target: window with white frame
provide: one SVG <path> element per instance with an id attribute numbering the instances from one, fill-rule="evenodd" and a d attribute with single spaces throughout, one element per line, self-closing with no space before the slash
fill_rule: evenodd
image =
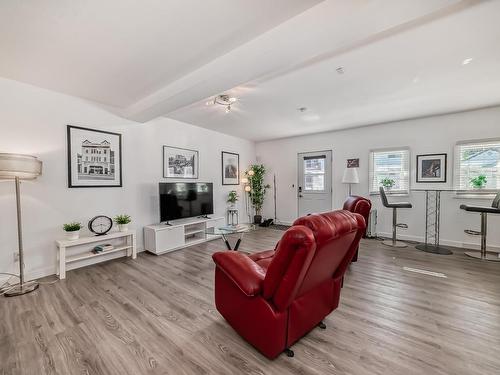
<path id="1" fill-rule="evenodd" d="M 458 142 L 455 148 L 454 163 L 454 178 L 455 188 L 461 190 L 468 192 L 483 192 L 490 193 L 494 190 L 500 189 L 500 139 L 490 139 L 478 141 L 466 141 Z"/>
<path id="2" fill-rule="evenodd" d="M 410 152 L 408 148 L 399 148 L 401 149 L 379 150 L 374 150 L 370 152 L 369 174 L 370 188 L 369 186 L 370 194 L 378 194 L 380 186 L 382 186 L 382 180 L 387 179 L 393 181 L 393 186 L 386 191 L 391 194 L 408 194 L 410 182 L 409 178 L 410 160 Z"/>

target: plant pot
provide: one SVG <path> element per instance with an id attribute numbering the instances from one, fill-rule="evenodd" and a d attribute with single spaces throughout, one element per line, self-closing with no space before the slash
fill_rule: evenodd
<path id="1" fill-rule="evenodd" d="M 254 218 L 254 224 L 260 224 L 262 221 L 262 216 L 260 215 L 255 215 Z"/>
<path id="2" fill-rule="evenodd" d="M 75 240 L 79 239 L 80 234 L 80 230 L 76 231 L 66 231 L 65 234 L 67 240 Z"/>
<path id="3" fill-rule="evenodd" d="M 118 224 L 118 227 L 120 232 L 124 232 L 128 231 L 128 224 Z"/>

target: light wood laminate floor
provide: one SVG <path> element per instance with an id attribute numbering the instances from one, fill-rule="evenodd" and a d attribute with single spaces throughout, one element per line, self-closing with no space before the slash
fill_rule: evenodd
<path id="1" fill-rule="evenodd" d="M 346 277 L 339 307 L 325 320 L 327 330 L 315 329 L 293 347 L 295 358 L 289 358 L 284 355 L 272 362 L 264 358 L 233 331 L 215 309 L 213 295 L 214 266 L 210 256 L 216 251 L 224 249 L 223 243 L 217 240 L 161 256 L 141 253 L 136 261 L 124 258 L 68 272 L 67 279 L 41 288 L 30 295 L 0 300 L 0 374 L 240 374 L 402 374 L 500 374 L 500 264 L 469 260 L 460 250 L 451 256 L 427 254 L 410 247 L 405 249 L 390 249 L 373 240 L 363 240 L 358 262 L 351 265 Z M 252 232 L 244 238 L 241 251 L 270 250 L 284 232 L 269 229 Z M 443 273 L 447 279 L 405 271 L 403 266 Z"/>

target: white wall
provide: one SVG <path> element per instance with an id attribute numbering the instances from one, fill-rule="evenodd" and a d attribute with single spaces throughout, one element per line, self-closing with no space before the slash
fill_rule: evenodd
<path id="1" fill-rule="evenodd" d="M 133 219 L 133 227 L 138 231 L 138 247 L 143 248 L 142 226 L 159 221 L 158 196 L 158 182 L 166 181 L 162 176 L 162 144 L 199 150 L 200 164 L 199 181 L 214 182 L 214 204 L 217 217 L 225 215 L 227 193 L 237 187 L 241 194 L 241 187 L 221 186 L 221 150 L 240 153 L 240 169 L 244 168 L 255 160 L 255 146 L 252 142 L 204 129 L 166 118 L 160 118 L 145 124 L 135 123 L 113 115 L 104 109 L 83 100 L 12 81 L 0 79 L 0 152 L 26 153 L 39 157 L 43 162 L 43 175 L 34 182 L 22 182 L 22 203 L 27 276 L 34 277 L 53 274 L 55 270 L 56 253 L 55 240 L 63 237 L 62 224 L 74 220 L 84 223 L 97 214 L 112 216 L 121 213 L 129 213 Z M 123 135 L 123 188 L 67 188 L 66 129 L 67 124 L 118 132 Z M 16 272 L 19 264 L 14 264 L 14 253 L 17 248 L 16 215 L 13 182 L 3 181 L 0 185 L 0 272 Z M 246 219 L 243 213 L 240 220 Z"/>
<path id="2" fill-rule="evenodd" d="M 333 186 L 334 208 L 340 208 L 347 194 L 347 186 L 340 183 L 347 158 L 360 158 L 360 185 L 353 185 L 353 194 L 368 196 L 368 166 L 369 150 L 376 148 L 407 146 L 411 148 L 411 169 L 412 187 L 423 187 L 428 185 L 415 183 L 415 175 L 416 155 L 430 153 L 448 153 L 448 183 L 440 186 L 452 187 L 453 151 L 455 143 L 460 140 L 500 137 L 500 107 L 486 109 L 398 122 L 348 130 L 311 135 L 257 143 L 257 160 L 268 166 L 270 182 L 272 174 L 276 174 L 277 182 L 277 218 L 283 222 L 291 222 L 297 217 L 297 153 L 320 150 L 333 150 Z M 478 239 L 464 234 L 463 229 L 468 228 L 479 229 L 480 218 L 478 214 L 467 213 L 459 209 L 460 204 L 466 203 L 484 205 L 490 205 L 492 200 L 476 199 L 457 199 L 450 193 L 442 193 L 441 239 L 444 244 L 460 246 L 464 243 L 479 243 Z M 408 224 L 410 229 L 399 231 L 404 239 L 423 240 L 425 225 L 425 194 L 413 192 L 409 197 L 394 197 L 390 199 L 409 200 L 415 207 L 410 210 L 399 210 L 400 221 Z M 372 201 L 379 212 L 378 232 L 389 235 L 391 231 L 392 211 L 383 207 L 378 196 L 371 196 Z M 500 226 L 500 217 L 490 216 L 488 244 L 495 246 L 500 246 L 500 231 L 494 229 Z M 272 200 L 269 196 L 264 209 L 264 215 L 274 217 Z"/>

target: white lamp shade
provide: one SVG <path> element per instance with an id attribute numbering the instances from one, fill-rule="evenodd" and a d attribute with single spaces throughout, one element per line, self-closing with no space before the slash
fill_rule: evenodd
<path id="1" fill-rule="evenodd" d="M 247 184 L 249 182 L 248 178 L 244 177 L 241 179 L 241 181 L 243 184 Z"/>
<path id="2" fill-rule="evenodd" d="M 342 179 L 342 183 L 351 184 L 358 184 L 359 182 L 359 178 L 357 168 L 346 168 L 344 171 L 343 177 Z"/>
<path id="3" fill-rule="evenodd" d="M 13 179 L 18 176 L 21 179 L 35 179 L 42 174 L 42 162 L 33 156 L 7 153 L 0 153 L 0 179 Z"/>

